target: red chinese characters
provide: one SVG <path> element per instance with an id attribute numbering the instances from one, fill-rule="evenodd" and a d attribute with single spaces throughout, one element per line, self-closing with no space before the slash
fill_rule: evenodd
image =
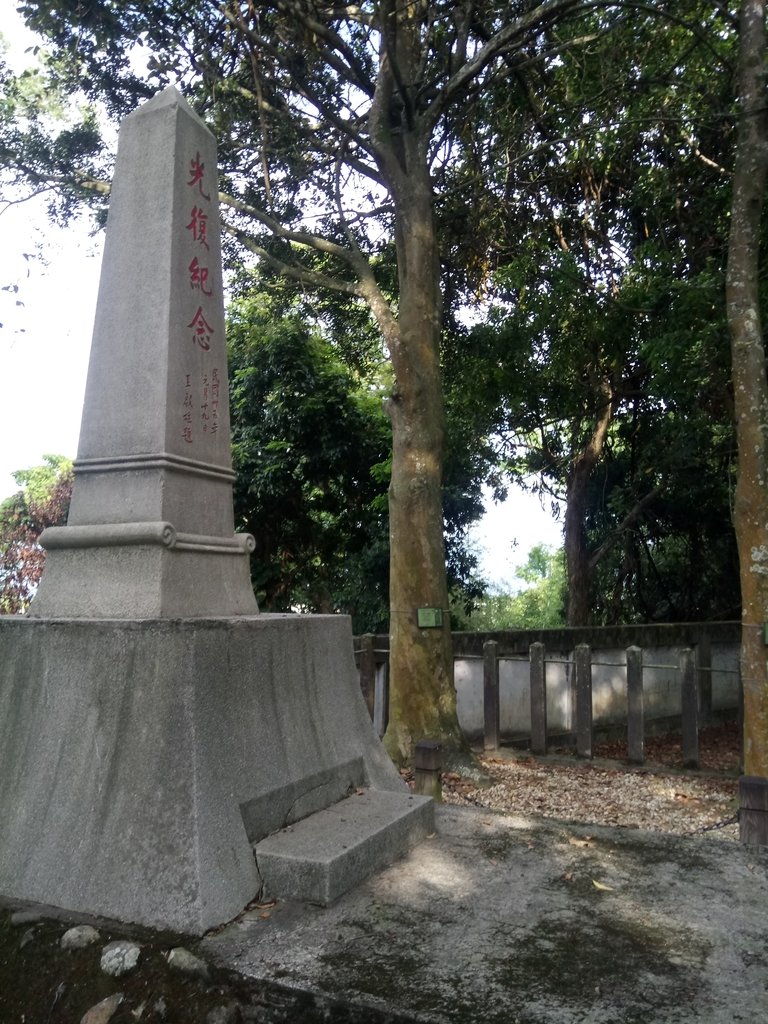
<path id="1" fill-rule="evenodd" d="M 207 267 L 201 266 L 196 256 L 189 265 L 190 287 L 199 289 L 205 296 L 212 296 L 212 291 L 208 286 L 209 270 Z"/>
<path id="2" fill-rule="evenodd" d="M 203 432 L 207 432 L 210 420 L 209 411 L 209 382 L 208 375 L 204 373 L 201 382 L 201 420 Z"/>
<path id="3" fill-rule="evenodd" d="M 218 413 L 220 389 L 220 378 L 218 368 L 214 368 L 212 372 L 211 387 L 211 417 L 210 432 L 215 433 L 218 429 Z"/>
<path id="4" fill-rule="evenodd" d="M 205 165 L 201 162 L 199 150 L 190 162 L 190 179 L 187 183 L 187 185 L 194 188 L 196 186 L 199 193 L 205 200 L 210 200 L 210 194 L 206 193 L 203 188 L 203 183 L 205 171 Z"/>
<path id="5" fill-rule="evenodd" d="M 198 150 L 188 162 L 188 171 L 184 179 L 186 187 L 192 191 L 190 209 L 185 226 L 188 256 L 187 275 L 190 292 L 195 293 L 195 301 L 190 303 L 188 317 L 184 322 L 185 330 L 193 346 L 205 353 L 210 351 L 215 333 L 215 310 L 209 307 L 207 300 L 215 301 L 215 279 L 206 261 L 210 248 L 208 231 L 211 199 L 211 190 L 207 180 L 205 165 Z M 201 370 L 200 375 L 185 374 L 182 414 L 182 439 L 190 445 L 199 434 L 214 434 L 218 429 L 220 390 L 219 368 Z"/>
<path id="6" fill-rule="evenodd" d="M 197 311 L 192 320 L 186 327 L 193 329 L 193 340 L 205 351 L 210 350 L 210 339 L 214 332 L 213 328 L 209 325 L 205 318 L 202 307 L 198 307 Z"/>
<path id="7" fill-rule="evenodd" d="M 207 233 L 208 217 L 207 213 L 202 209 L 195 205 L 190 214 L 191 218 L 189 223 L 187 224 L 186 229 L 191 232 L 192 239 L 207 250 L 209 250 L 209 246 Z"/>

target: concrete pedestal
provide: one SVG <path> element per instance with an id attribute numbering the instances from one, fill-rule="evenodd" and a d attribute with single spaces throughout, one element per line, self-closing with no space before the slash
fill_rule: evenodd
<path id="1" fill-rule="evenodd" d="M 331 805 L 358 787 L 407 795 L 403 784 L 373 730 L 355 675 L 349 619 L 336 616 L 259 616 L 236 618 L 161 620 L 57 620 L 0 618 L 0 894 L 72 910 L 197 934 L 234 916 L 271 880 L 261 878 L 251 846 L 275 830 Z M 418 825 L 391 854 L 395 858 L 431 829 L 431 802 L 421 801 Z"/>

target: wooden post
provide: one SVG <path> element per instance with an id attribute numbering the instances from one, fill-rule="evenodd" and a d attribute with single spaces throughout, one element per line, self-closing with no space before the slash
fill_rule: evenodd
<path id="1" fill-rule="evenodd" d="M 708 633 L 703 632 L 700 636 L 695 649 L 699 696 L 699 720 L 702 725 L 709 724 L 712 720 L 712 671 L 711 640 Z"/>
<path id="2" fill-rule="evenodd" d="M 499 682 L 498 641 L 488 640 L 483 643 L 483 670 L 484 750 L 495 750 L 499 748 L 500 740 L 500 707 Z"/>
<path id="3" fill-rule="evenodd" d="M 360 653 L 360 685 L 369 713 L 373 719 L 375 699 L 375 678 L 376 672 L 374 647 L 376 638 L 371 634 L 365 634 L 360 637 L 361 648 Z"/>
<path id="4" fill-rule="evenodd" d="M 698 768 L 699 761 L 698 740 L 698 684 L 694 651 L 689 648 L 680 650 L 681 696 L 682 738 L 682 749 L 683 763 L 685 767 Z"/>
<path id="5" fill-rule="evenodd" d="M 529 646 L 530 671 L 531 744 L 531 752 L 535 754 L 547 754 L 547 716 L 546 693 L 545 648 L 543 643 L 536 642 Z"/>
<path id="6" fill-rule="evenodd" d="M 440 777 L 440 772 L 442 765 L 442 748 L 440 743 L 429 740 L 419 740 L 415 746 L 415 769 L 414 774 L 415 792 L 420 795 L 429 796 L 438 802 L 442 800 L 442 793 Z"/>
<path id="7" fill-rule="evenodd" d="M 373 719 L 375 728 L 379 738 L 383 737 L 387 729 L 389 716 L 389 661 L 388 656 L 375 674 L 376 685 L 375 686 Z"/>
<path id="8" fill-rule="evenodd" d="M 592 690 L 591 647 L 586 644 L 579 644 L 575 650 L 576 710 L 577 756 L 592 758 Z"/>
<path id="9" fill-rule="evenodd" d="M 764 847 L 768 847 L 768 779 L 755 776 L 742 776 L 739 780 L 739 826 L 741 842 L 747 845 Z"/>
<path id="10" fill-rule="evenodd" d="M 627 731 L 628 757 L 629 762 L 642 764 L 644 760 L 644 712 L 643 687 L 642 649 L 636 646 L 630 646 L 626 651 L 627 673 L 627 703 L 628 725 Z"/>

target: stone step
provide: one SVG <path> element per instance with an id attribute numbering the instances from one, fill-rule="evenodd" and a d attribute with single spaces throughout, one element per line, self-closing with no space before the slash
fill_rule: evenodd
<path id="1" fill-rule="evenodd" d="M 434 805 L 432 799 L 403 792 L 365 789 L 262 839 L 253 848 L 266 893 L 277 898 L 302 900 L 328 906 L 344 893 L 404 855 L 434 830 Z"/>

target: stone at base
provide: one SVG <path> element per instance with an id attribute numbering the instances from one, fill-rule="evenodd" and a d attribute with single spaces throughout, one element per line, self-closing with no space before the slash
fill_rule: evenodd
<path id="1" fill-rule="evenodd" d="M 744 844 L 750 846 L 768 847 L 768 778 L 753 776 L 742 776 L 739 780 L 739 823 L 740 841 Z"/>
<path id="2" fill-rule="evenodd" d="M 336 798 L 348 783 L 361 777 L 366 787 L 404 793 L 405 787 L 374 732 L 355 677 L 350 620 L 339 616 L 260 616 L 250 618 L 128 621 L 49 620 L 0 617 L 0 894 L 80 912 L 198 935 L 234 916 L 256 895 L 261 884 L 250 843 L 290 819 L 262 822 L 262 809 L 303 799 L 309 814 L 319 808 L 310 793 L 317 787 Z"/>

